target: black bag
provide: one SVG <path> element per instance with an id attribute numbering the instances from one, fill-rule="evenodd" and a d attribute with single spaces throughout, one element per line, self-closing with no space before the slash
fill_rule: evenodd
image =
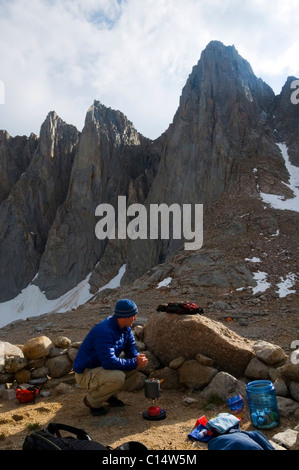
<path id="1" fill-rule="evenodd" d="M 157 307 L 157 311 L 164 311 L 167 313 L 172 313 L 189 315 L 198 314 L 202 315 L 203 313 L 203 309 L 192 302 L 182 301 L 178 302 L 173 302 L 166 304 L 162 304 Z"/>
<path id="2" fill-rule="evenodd" d="M 90 436 L 82 429 L 63 424 L 54 423 L 50 423 L 46 429 L 35 431 L 26 437 L 23 446 L 23 450 L 27 451 L 36 450 L 97 450 L 108 451 L 112 449 L 92 440 Z M 148 449 L 143 444 L 133 441 L 129 441 L 112 450 L 121 450 L 144 451 Z M 62 437 L 60 431 L 61 430 L 72 433 L 73 436 Z"/>

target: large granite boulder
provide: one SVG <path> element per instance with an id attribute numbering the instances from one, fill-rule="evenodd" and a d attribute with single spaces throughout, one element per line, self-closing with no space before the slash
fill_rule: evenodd
<path id="1" fill-rule="evenodd" d="M 168 365 L 170 361 L 178 357 L 182 356 L 186 359 L 193 359 L 199 353 L 203 354 L 213 359 L 216 366 L 222 370 L 227 372 L 237 377 L 242 376 L 249 362 L 255 355 L 252 342 L 238 335 L 220 323 L 200 315 L 187 315 L 171 314 L 163 312 L 155 312 L 149 319 L 144 327 L 144 333 L 143 340 L 147 348 L 157 357 L 161 364 Z"/>
<path id="2" fill-rule="evenodd" d="M 27 365 L 27 359 L 24 355 L 22 351 L 18 346 L 5 342 L 0 341 L 0 374 L 4 373 L 12 374 L 23 368 Z M 1 379 L 0 383 L 4 383 Z"/>

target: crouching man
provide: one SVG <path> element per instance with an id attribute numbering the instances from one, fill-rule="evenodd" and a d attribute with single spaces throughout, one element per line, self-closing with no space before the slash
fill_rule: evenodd
<path id="1" fill-rule="evenodd" d="M 137 369 L 142 368 L 146 365 L 148 361 L 145 355 L 138 352 L 133 334 L 131 328 L 138 312 L 136 304 L 132 301 L 128 299 L 120 299 L 115 306 L 114 314 L 93 327 L 86 337 L 81 345 L 73 365 L 76 380 L 79 386 L 87 391 L 87 395 L 84 398 L 84 404 L 89 408 L 92 415 L 97 416 L 103 415 L 108 412 L 107 405 L 105 408 L 105 403 L 113 407 L 121 407 L 126 405 L 117 398 L 117 394 L 122 388 L 127 378 L 137 371 Z M 124 357 L 120 357 L 121 353 L 124 353 Z"/>

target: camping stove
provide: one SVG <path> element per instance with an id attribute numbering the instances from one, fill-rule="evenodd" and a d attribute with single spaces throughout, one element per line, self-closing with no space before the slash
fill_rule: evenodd
<path id="1" fill-rule="evenodd" d="M 166 413 L 160 407 L 155 404 L 156 400 L 160 397 L 160 381 L 157 379 L 146 379 L 145 382 L 145 397 L 151 400 L 152 405 L 148 409 L 148 410 L 143 412 L 143 417 L 148 420 L 161 420 L 166 418 Z"/>

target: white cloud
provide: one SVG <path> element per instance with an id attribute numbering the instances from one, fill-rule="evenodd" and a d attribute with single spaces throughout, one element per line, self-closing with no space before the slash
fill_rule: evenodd
<path id="1" fill-rule="evenodd" d="M 181 91 L 193 67 L 199 59 L 202 51 L 211 39 L 221 40 L 225 45 L 234 44 L 241 55 L 250 62 L 255 73 L 263 78 L 278 93 L 289 75 L 299 75 L 298 57 L 299 47 L 298 34 L 299 14 L 298 1 L 261 0 L 160 0 L 24 0 L 2 0 L 0 24 L 0 55 L 1 59 L 0 80 L 5 86 L 5 104 L 0 105 L 0 128 L 6 129 L 11 135 L 37 133 L 48 112 L 54 110 L 66 121 L 82 129 L 87 110 L 95 98 L 107 105 L 123 111 L 141 133 L 154 139 L 167 129 L 178 106 Z"/>

